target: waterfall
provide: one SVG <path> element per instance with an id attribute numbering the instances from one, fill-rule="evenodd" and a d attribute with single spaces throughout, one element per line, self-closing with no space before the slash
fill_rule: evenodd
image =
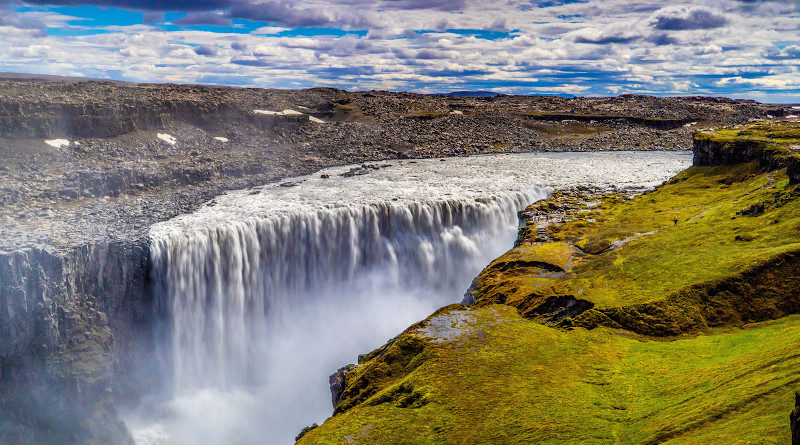
<path id="1" fill-rule="evenodd" d="M 258 384 L 258 371 L 269 364 L 262 362 L 259 340 L 267 337 L 270 321 L 284 315 L 289 307 L 312 300 L 318 295 L 338 288 L 346 299 L 351 286 L 372 276 L 377 292 L 424 292 L 434 296 L 457 296 L 464 292 L 464 284 L 487 262 L 487 253 L 507 248 L 517 228 L 516 212 L 526 204 L 545 196 L 543 191 L 531 193 L 511 193 L 480 199 L 466 199 L 437 202 L 386 203 L 305 213 L 283 214 L 261 219 L 252 219 L 195 231 L 189 236 L 172 236 L 154 240 L 151 249 L 159 303 L 169 313 L 174 379 L 178 391 L 209 387 L 222 389 Z"/>
<path id="2" fill-rule="evenodd" d="M 643 153 L 623 152 L 501 155 L 427 161 L 400 161 L 368 167 L 341 167 L 271 185 L 222 194 L 191 214 L 180 216 L 151 228 L 151 262 L 156 304 L 165 322 L 159 325 L 163 360 L 171 375 L 170 393 L 127 420 L 139 444 L 196 443 L 289 443 L 303 426 L 324 420 L 332 412 L 327 376 L 444 305 L 459 301 L 470 283 L 483 267 L 514 244 L 518 210 L 558 188 L 582 184 L 600 186 L 653 186 L 688 166 L 692 158 L 684 153 Z"/>

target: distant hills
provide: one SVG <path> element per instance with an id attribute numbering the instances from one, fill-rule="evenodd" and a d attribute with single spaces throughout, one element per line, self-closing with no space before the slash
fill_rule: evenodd
<path id="1" fill-rule="evenodd" d="M 442 96 L 467 97 L 498 97 L 501 93 L 494 92 L 490 91 L 453 91 L 455 92 L 443 93 L 438 93 L 433 95 Z"/>

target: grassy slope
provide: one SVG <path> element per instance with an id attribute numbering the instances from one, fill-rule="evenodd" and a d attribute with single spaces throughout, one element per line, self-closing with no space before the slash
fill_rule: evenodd
<path id="1" fill-rule="evenodd" d="M 467 311 L 451 310 L 432 319 L 469 316 L 469 323 L 461 323 L 462 336 L 434 344 L 421 328 L 403 334 L 428 341 L 422 364 L 407 375 L 394 379 L 359 407 L 333 417 L 300 441 L 304 443 L 643 443 L 671 440 L 675 443 L 701 443 L 713 438 L 716 443 L 788 443 L 788 417 L 800 372 L 800 317 L 794 316 L 716 334 L 670 341 L 644 341 L 606 329 L 561 331 L 524 319 L 508 306 L 496 305 Z M 422 393 L 421 403 L 403 408 L 401 393 Z"/>
<path id="2" fill-rule="evenodd" d="M 631 200 L 618 196 L 605 197 L 598 207 L 584 207 L 575 221 L 548 227 L 548 236 L 557 242 L 531 244 L 536 227 L 523 228 L 519 246 L 497 259 L 472 283 L 477 305 L 469 309 L 458 306 L 443 309 L 368 356 L 351 372 L 338 414 L 303 438 L 302 443 L 788 443 L 788 418 L 795 390 L 800 386 L 800 315 L 786 315 L 800 312 L 800 195 L 783 170 L 765 171 L 759 162 L 729 166 L 690 168 L 655 191 Z M 568 296 L 592 302 L 594 308 L 566 320 L 559 326 L 602 326 L 565 330 L 536 323 L 535 307 L 553 296 Z M 532 206 L 529 210 L 558 208 L 558 198 Z M 641 333 L 682 336 L 661 338 L 635 335 L 631 330 Z M 614 241 L 627 240 L 620 248 L 607 249 Z"/>
<path id="3" fill-rule="evenodd" d="M 782 171 L 756 175 L 753 164 L 729 167 L 693 167 L 677 176 L 671 184 L 626 203 L 614 205 L 600 216 L 604 221 L 582 227 L 582 221 L 570 223 L 551 231 L 559 238 L 583 238 L 594 243 L 608 243 L 641 233 L 658 232 L 631 240 L 619 249 L 603 254 L 575 270 L 575 279 L 571 280 L 571 286 L 585 289 L 581 296 L 602 307 L 639 303 L 654 300 L 690 284 L 717 279 L 746 269 L 758 261 L 762 261 L 781 253 L 800 249 L 800 201 L 791 195 L 794 189 Z M 757 217 L 736 215 L 737 213 L 761 203 L 770 210 Z M 727 186 L 727 180 L 743 180 Z"/>
<path id="4" fill-rule="evenodd" d="M 625 328 L 652 335 L 672 335 L 719 325 L 761 320 L 796 312 L 791 294 L 800 290 L 800 283 L 783 279 L 800 271 L 796 258 L 800 249 L 800 192 L 782 170 L 764 172 L 757 161 L 747 164 L 713 167 L 691 167 L 653 192 L 628 200 L 615 196 L 606 197 L 600 205 L 575 214 L 575 220 L 562 224 L 551 224 L 546 233 L 559 243 L 530 244 L 526 241 L 499 258 L 478 277 L 471 289 L 479 304 L 511 304 L 530 317 L 548 298 L 569 296 L 591 302 L 595 309 L 573 319 L 576 324 L 591 327 L 601 324 Z M 529 261 L 553 256 L 556 249 L 563 255 L 572 255 L 569 273 L 555 275 Z M 754 275 L 756 284 L 742 291 L 749 300 L 730 300 L 728 304 L 717 304 L 734 283 L 744 281 L 743 274 Z M 533 207 L 552 208 L 553 202 L 541 202 Z M 543 260 L 560 267 L 565 264 L 562 256 L 559 261 Z M 620 248 L 610 248 L 613 243 L 627 240 Z M 770 287 L 773 280 L 779 280 L 781 288 Z M 551 252 L 546 256 L 535 253 L 543 250 Z M 532 236 L 536 230 L 522 230 Z M 641 323 L 646 313 L 648 323 Z M 765 298 L 752 298 L 755 293 Z"/>

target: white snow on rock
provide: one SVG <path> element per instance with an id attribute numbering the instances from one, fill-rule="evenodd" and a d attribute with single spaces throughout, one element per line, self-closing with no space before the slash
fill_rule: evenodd
<path id="1" fill-rule="evenodd" d="M 226 143 L 229 142 L 229 139 L 224 137 L 214 137 L 214 139 L 220 142 Z"/>
<path id="2" fill-rule="evenodd" d="M 313 116 L 309 116 L 309 120 L 312 122 L 323 124 L 326 123 L 324 120 L 317 118 Z"/>
<path id="3" fill-rule="evenodd" d="M 171 135 L 164 133 L 158 133 L 157 135 L 158 139 L 159 139 L 170 145 L 175 145 L 177 141 L 176 138 Z"/>
<path id="4" fill-rule="evenodd" d="M 257 109 L 253 111 L 255 114 L 268 115 L 288 116 L 289 115 L 303 115 L 304 113 L 294 110 L 290 109 L 286 109 L 282 111 L 276 111 Z"/>
<path id="5" fill-rule="evenodd" d="M 54 139 L 52 140 L 46 140 L 45 143 L 53 147 L 58 148 L 64 147 L 70 145 L 70 141 L 66 139 Z"/>
<path id="6" fill-rule="evenodd" d="M 463 112 L 459 110 L 454 110 L 450 112 L 450 114 L 455 115 L 463 115 Z"/>

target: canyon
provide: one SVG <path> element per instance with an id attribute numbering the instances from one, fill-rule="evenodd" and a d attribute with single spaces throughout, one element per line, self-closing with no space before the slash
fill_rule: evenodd
<path id="1" fill-rule="evenodd" d="M 226 204 L 228 190 L 245 189 L 244 198 L 263 187 L 286 194 L 305 187 L 293 178 L 360 180 L 389 171 L 383 161 L 410 162 L 412 158 L 434 158 L 508 152 L 628 150 L 632 149 L 685 150 L 692 147 L 692 131 L 788 114 L 787 107 L 716 98 L 658 98 L 643 96 L 588 98 L 502 96 L 491 98 L 454 97 L 384 92 L 351 92 L 329 89 L 293 91 L 223 88 L 177 85 L 143 85 L 90 81 L 0 80 L 0 185 L 2 231 L 0 238 L 0 439 L 6 442 L 133 443 L 134 437 L 120 415 L 121 401 L 139 400 L 146 389 L 165 387 L 164 355 L 186 365 L 174 367 L 191 387 L 203 387 L 209 374 L 223 387 L 248 381 L 259 364 L 248 362 L 226 336 L 215 336 L 209 321 L 186 319 L 189 328 L 204 332 L 201 337 L 184 339 L 189 353 L 177 356 L 154 347 L 176 327 L 164 295 L 176 296 L 161 279 L 167 257 L 180 255 L 168 237 L 151 237 L 171 219 Z M 445 287 L 460 296 L 483 266 L 514 243 L 517 209 L 546 195 L 526 195 L 498 205 L 512 236 L 497 251 L 481 254 L 457 281 L 444 280 Z M 752 149 L 697 140 L 697 165 L 735 163 L 751 160 Z M 391 257 L 384 246 L 362 245 L 348 264 L 316 254 L 315 258 L 332 263 L 337 276 L 348 273 L 346 267 L 370 253 Z M 437 308 L 426 304 L 390 326 L 398 332 Z M 213 356 L 212 346 L 234 356 L 215 356 L 223 363 L 242 363 L 241 367 L 209 369 L 210 364 L 190 358 Z M 242 231 L 216 236 L 244 240 L 268 230 L 294 230 L 291 220 L 287 226 L 255 227 L 249 235 Z M 764 165 L 793 169 L 792 158 L 761 150 Z M 330 282 L 330 277 L 294 275 L 287 275 L 297 283 Z M 321 217 L 315 237 L 337 225 Z M 263 289 L 287 285 L 254 281 L 243 285 Z M 181 260 L 196 270 L 204 264 L 203 256 Z M 454 213 L 446 207 L 435 208 L 436 219 Z M 235 308 L 222 306 L 217 313 L 225 320 Z M 319 169 L 343 165 L 350 166 L 318 176 Z M 578 176 L 587 172 L 577 164 L 565 163 Z M 344 401 L 360 403 L 364 398 L 352 399 L 345 388 Z M 206 334 L 222 343 L 196 341 Z M 240 295 L 243 288 L 225 290 L 225 295 Z M 543 182 L 542 186 L 565 187 L 570 184 Z M 373 222 L 384 230 L 380 211 Z M 375 348 L 379 344 L 357 344 L 353 348 Z M 264 312 L 263 307 L 246 306 L 248 311 Z M 712 147 L 729 146 L 731 155 Z M 447 165 L 457 160 L 427 161 Z M 351 214 L 354 220 L 365 221 L 363 215 Z M 476 174 L 465 166 L 461 174 Z M 329 366 L 331 373 L 344 363 Z M 232 248 L 216 255 L 230 255 Z"/>

